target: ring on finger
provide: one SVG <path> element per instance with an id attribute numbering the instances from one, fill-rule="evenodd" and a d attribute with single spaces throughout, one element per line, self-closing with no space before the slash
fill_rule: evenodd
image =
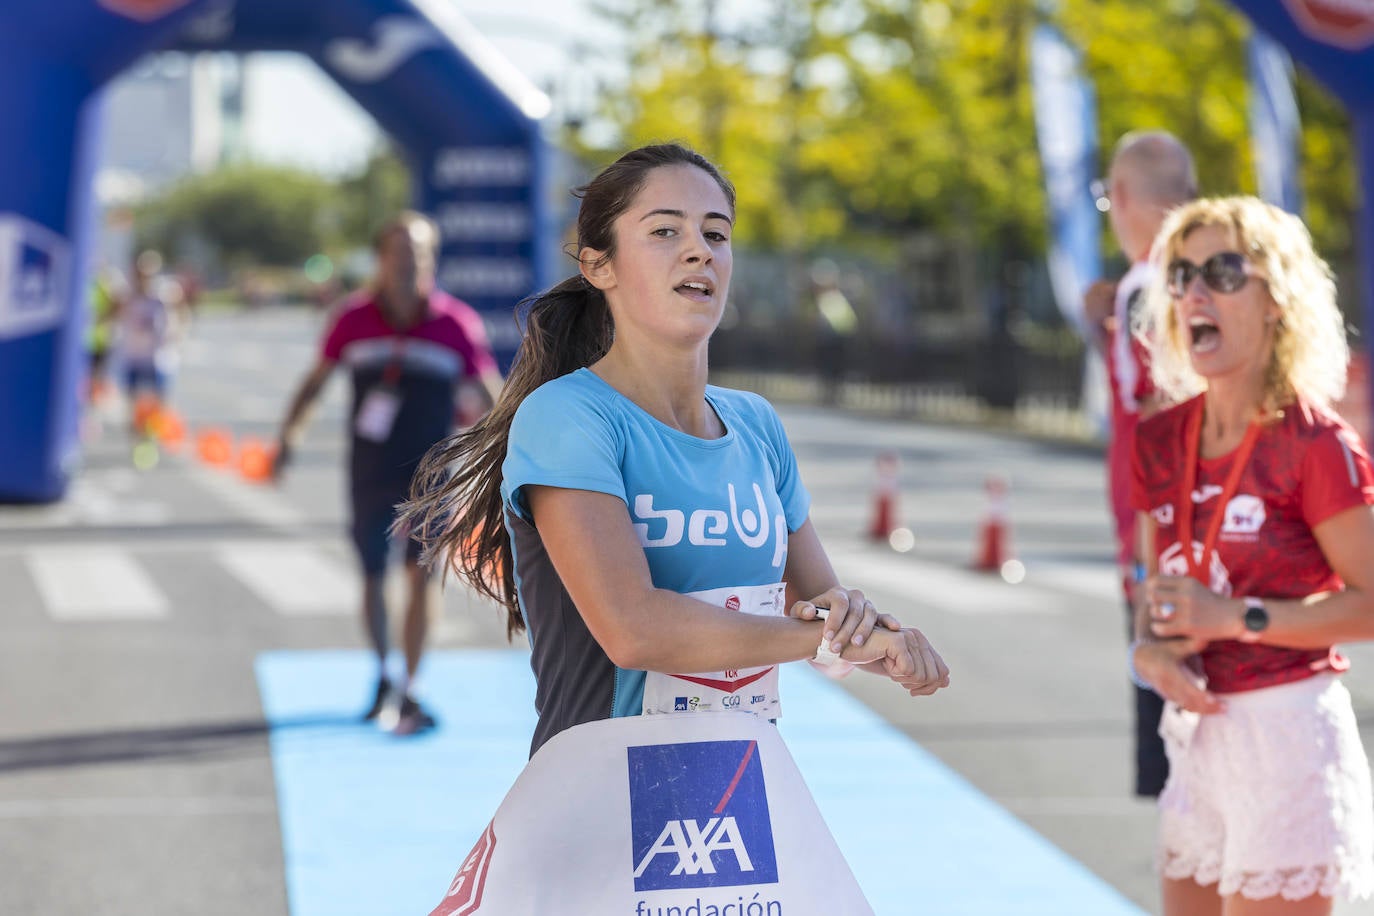
<path id="1" fill-rule="evenodd" d="M 1174 614 L 1176 609 L 1174 604 L 1171 602 L 1165 602 L 1159 605 L 1159 616 L 1163 619 L 1170 619 Z"/>

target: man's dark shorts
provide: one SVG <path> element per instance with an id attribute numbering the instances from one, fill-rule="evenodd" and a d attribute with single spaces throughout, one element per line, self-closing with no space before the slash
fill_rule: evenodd
<path id="1" fill-rule="evenodd" d="M 397 489 L 389 494 L 375 491 L 365 494 L 354 493 L 352 497 L 352 519 L 350 532 L 364 575 L 370 577 L 380 577 L 385 571 L 392 541 L 391 528 L 396 518 L 398 505 L 405 499 L 405 489 Z M 407 535 L 405 548 L 406 560 L 412 563 L 420 558 L 421 544 Z"/>

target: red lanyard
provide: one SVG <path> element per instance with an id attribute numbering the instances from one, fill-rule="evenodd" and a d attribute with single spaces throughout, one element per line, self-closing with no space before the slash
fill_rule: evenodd
<path id="1" fill-rule="evenodd" d="M 384 386 L 395 387 L 402 375 L 402 362 L 407 339 L 404 335 L 394 338 L 395 342 L 392 355 L 385 367 L 382 376 L 381 382 Z"/>
<path id="2" fill-rule="evenodd" d="M 1200 404 L 1190 421 L 1185 438 L 1187 462 L 1177 511 L 1178 533 L 1190 574 L 1205 586 L 1211 587 L 1201 564 L 1209 562 L 1226 515 L 1228 504 L 1234 495 L 1262 427 L 1257 420 L 1252 420 L 1240 445 L 1234 453 L 1233 463 L 1220 496 L 1218 508 L 1210 522 L 1204 542 L 1200 561 L 1192 549 L 1194 511 L 1193 492 L 1196 485 L 1198 465 L 1200 461 L 1200 436 L 1205 404 Z"/>

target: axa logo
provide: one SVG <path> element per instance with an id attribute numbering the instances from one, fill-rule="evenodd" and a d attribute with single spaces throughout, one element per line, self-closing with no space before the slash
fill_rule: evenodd
<path id="1" fill-rule="evenodd" d="M 777 883 L 776 855 L 758 745 L 756 741 L 734 740 L 631 747 L 627 749 L 629 777 L 634 890 L 644 891 Z"/>
<path id="2" fill-rule="evenodd" d="M 713 854 L 722 853 L 733 856 L 733 865 L 739 872 L 753 872 L 754 868 L 735 817 L 712 817 L 701 823 L 694 819 L 669 820 L 652 846 L 636 866 L 634 876 L 639 879 L 660 854 L 674 859 L 670 876 L 687 875 L 716 874 Z"/>
<path id="3" fill-rule="evenodd" d="M 1159 555 L 1159 570 L 1161 574 L 1173 576 L 1190 576 L 1190 568 L 1181 542 L 1174 542 Z M 1222 563 L 1216 551 L 1213 550 L 1208 566 L 1209 588 L 1214 592 L 1228 597 L 1231 593 L 1231 585 L 1229 579 L 1229 572 Z M 1192 541 L 1192 551 L 1195 562 L 1201 562 L 1204 545 L 1197 541 Z"/>
<path id="4" fill-rule="evenodd" d="M 641 544 L 644 548 L 673 547 L 685 540 L 696 546 L 725 546 L 733 539 L 749 548 L 764 548 L 773 539 L 772 566 L 781 567 L 786 556 L 787 534 L 785 518 L 779 511 L 769 522 L 768 506 L 761 488 L 756 482 L 752 487 L 752 502 L 741 506 L 734 484 L 727 485 L 728 512 L 725 508 L 698 508 L 688 513 L 680 509 L 655 507 L 653 494 L 637 494 L 631 501 L 634 528 Z"/>
<path id="5" fill-rule="evenodd" d="M 1231 499 L 1226 506 L 1222 530 L 1222 534 L 1243 535 L 1253 535 L 1258 533 L 1267 517 L 1263 500 L 1256 496 L 1242 494 Z"/>
<path id="6" fill-rule="evenodd" d="M 342 75 L 355 82 L 364 83 L 376 82 L 388 76 L 419 51 L 440 45 L 440 34 L 429 24 L 416 18 L 405 16 L 388 16 L 374 22 L 374 43 L 348 38 L 338 39 L 328 43 L 324 52 L 327 63 Z"/>

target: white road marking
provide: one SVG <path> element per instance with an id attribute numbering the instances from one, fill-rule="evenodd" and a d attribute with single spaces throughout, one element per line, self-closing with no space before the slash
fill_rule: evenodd
<path id="1" fill-rule="evenodd" d="M 291 616 L 324 615 L 348 616 L 354 614 L 360 599 L 361 581 L 359 575 L 350 565 L 334 559 L 315 547 L 303 543 L 224 543 L 215 550 L 219 562 L 249 588 L 268 606 L 280 614 Z"/>
<path id="2" fill-rule="evenodd" d="M 159 618 L 168 615 L 168 601 L 145 570 L 124 552 L 113 548 L 97 547 L 52 547 L 25 552 L 24 558 L 49 614 L 57 620 L 99 620 Z"/>

